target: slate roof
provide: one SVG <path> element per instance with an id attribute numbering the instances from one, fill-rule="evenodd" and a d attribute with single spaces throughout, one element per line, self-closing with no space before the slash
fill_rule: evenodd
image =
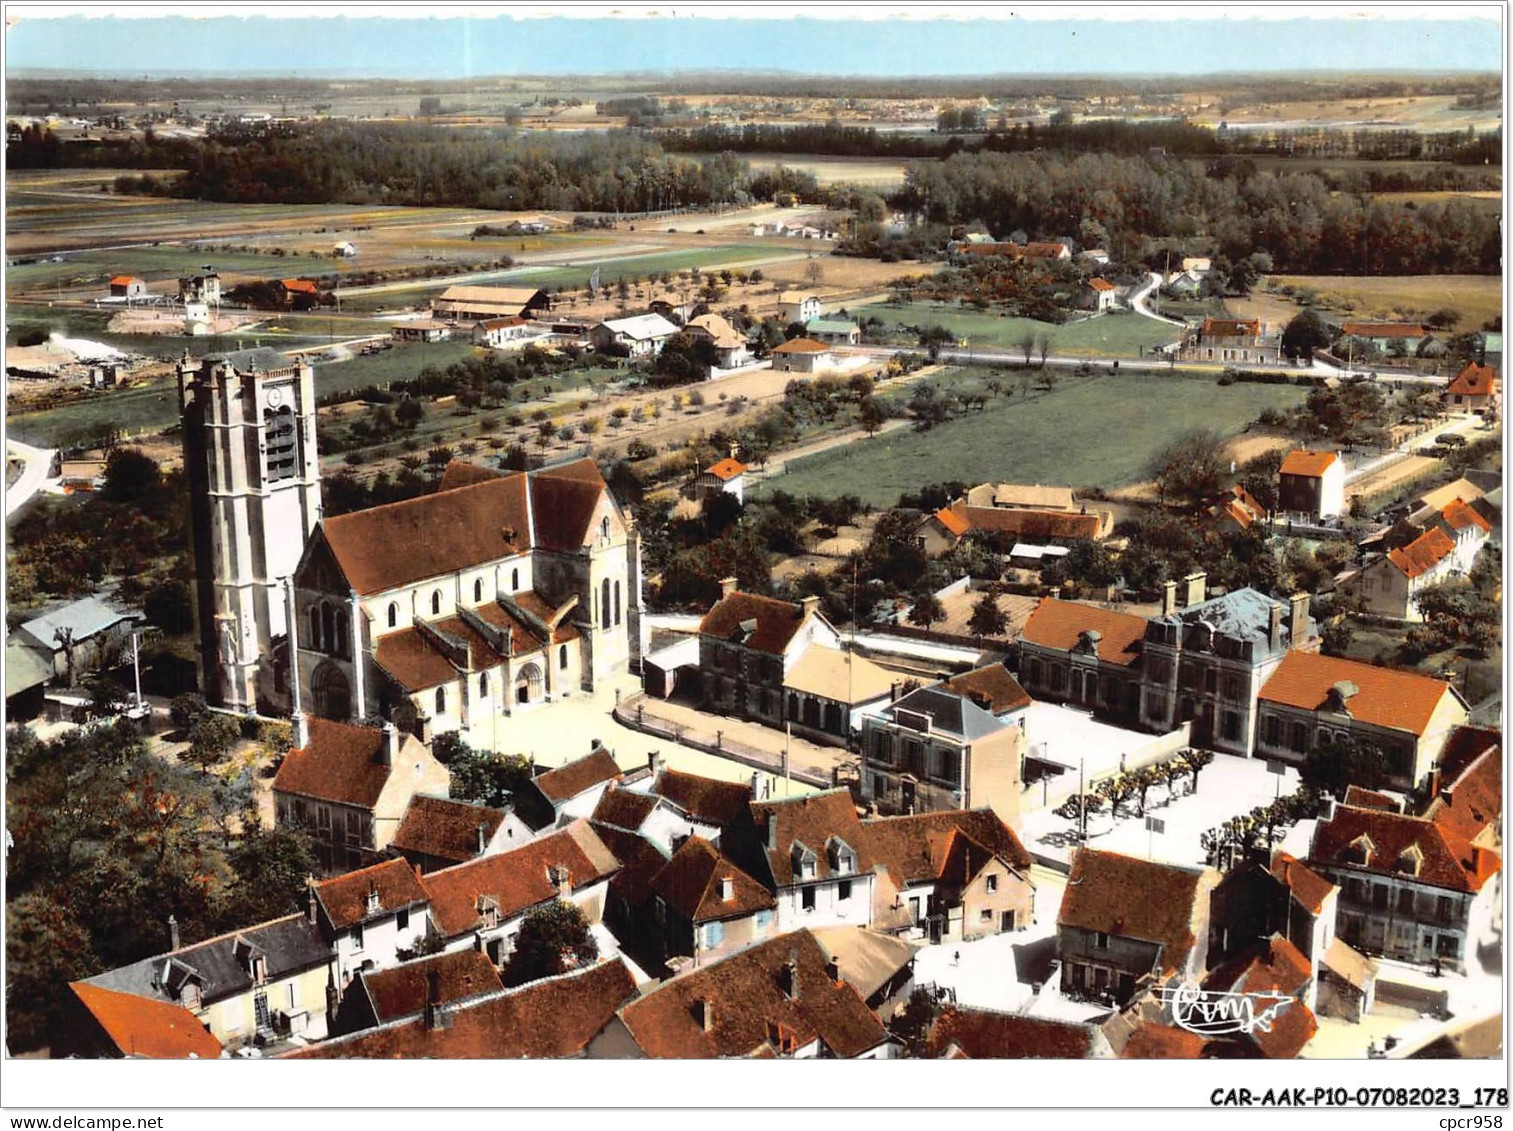
<path id="1" fill-rule="evenodd" d="M 404 859 L 392 859 L 321 881 L 314 888 L 317 900 L 334 929 L 340 931 L 372 919 L 392 914 L 398 910 L 423 905 L 429 901 L 429 896 L 415 868 Z M 369 911 L 369 896 L 376 892 L 378 897 L 377 910 Z"/>
<path id="2" fill-rule="evenodd" d="M 1098 658 L 1102 661 L 1129 667 L 1139 659 L 1147 622 L 1141 617 L 1054 598 L 1044 598 L 1028 619 L 1021 634 L 1021 641 L 1061 651 L 1070 651 L 1078 646 L 1082 632 L 1099 631 Z"/>
<path id="3" fill-rule="evenodd" d="M 570 885 L 575 891 L 611 876 L 620 867 L 617 859 L 584 819 L 512 850 L 477 859 L 428 874 L 423 882 L 431 898 L 431 915 L 440 935 L 449 939 L 472 930 L 480 920 L 480 897 L 490 897 L 497 905 L 501 922 L 560 895 L 557 886 L 551 882 L 549 870 L 554 865 L 566 868 Z"/>
<path id="4" fill-rule="evenodd" d="M 1246 587 L 1186 607 L 1164 616 L 1151 617 L 1153 622 L 1169 625 L 1195 625 L 1201 622 L 1211 625 L 1217 635 L 1261 644 L 1263 653 L 1269 647 L 1271 610 L 1280 602 L 1252 588 Z M 1291 628 L 1286 603 L 1282 602 L 1284 613 L 1282 620 L 1282 637 L 1285 647 L 1290 642 Z"/>
<path id="5" fill-rule="evenodd" d="M 237 372 L 246 373 L 254 371 L 263 372 L 290 368 L 294 364 L 289 357 L 271 347 L 257 347 L 247 349 L 222 352 L 204 355 L 201 359 L 201 363 L 227 364 Z"/>
<path id="6" fill-rule="evenodd" d="M 61 648 L 55 637 L 60 630 L 72 631 L 75 644 L 80 643 L 122 622 L 139 619 L 136 615 L 116 611 L 97 598 L 90 596 L 75 601 L 21 624 L 17 631 L 47 650 L 50 655 Z"/>
<path id="7" fill-rule="evenodd" d="M 720 599 L 701 620 L 698 632 L 725 640 L 738 640 L 744 647 L 776 655 L 782 654 L 804 621 L 803 605 L 736 591 Z M 748 636 L 743 626 L 749 621 L 756 622 Z"/>
<path id="8" fill-rule="evenodd" d="M 944 1009 L 931 1028 L 926 1055 L 931 1058 L 952 1055 L 973 1059 L 1084 1059 L 1092 1053 L 1094 1031 L 1090 1026 L 977 1008 L 967 1008 L 951 1005 Z"/>
<path id="9" fill-rule="evenodd" d="M 1383 667 L 1312 653 L 1289 651 L 1260 691 L 1259 700 L 1313 711 L 1325 707 L 1336 684 L 1349 681 L 1359 690 L 1345 704 L 1351 717 L 1378 726 L 1405 731 L 1422 737 L 1443 697 L 1456 694 L 1448 682 L 1409 671 Z"/>
<path id="10" fill-rule="evenodd" d="M 309 742 L 305 747 L 292 749 L 286 754 L 273 781 L 273 791 L 368 808 L 376 803 L 393 769 L 379 759 L 385 733 L 379 728 L 360 727 L 312 716 L 308 720 Z"/>
<path id="11" fill-rule="evenodd" d="M 620 1018 L 642 1050 L 652 1058 L 699 1058 L 744 1057 L 801 1048 L 819 1038 L 838 1058 L 852 1058 L 883 1044 L 889 1038 L 877 1017 L 850 984 L 833 982 L 825 970 L 826 956 L 813 935 L 803 930 L 783 935 L 672 979 L 620 1010 Z M 797 966 L 797 995 L 791 998 L 780 985 L 780 975 L 791 955 Z M 708 1002 L 711 1026 L 706 1032 L 698 1005 Z"/>
<path id="12" fill-rule="evenodd" d="M 1165 971 L 1179 970 L 1196 941 L 1192 924 L 1200 896 L 1203 876 L 1199 870 L 1181 868 L 1106 851 L 1084 848 L 1075 855 L 1058 916 L 1058 925 L 1141 940 L 1162 945 L 1161 964 Z"/>
<path id="13" fill-rule="evenodd" d="M 389 846 L 396 851 L 407 851 L 456 863 L 471 859 L 479 854 L 479 828 L 487 842 L 496 834 L 506 815 L 504 811 L 463 801 L 416 795 L 411 801 Z"/>
<path id="14" fill-rule="evenodd" d="M 775 909 L 775 901 L 770 891 L 726 858 L 707 840 L 693 835 L 679 847 L 658 874 L 650 880 L 650 890 L 694 924 L 744 917 L 759 911 Z M 731 892 L 729 899 L 722 897 L 722 884 L 729 880 Z"/>
<path id="15" fill-rule="evenodd" d="M 866 841 L 874 860 L 888 867 L 891 878 L 900 886 L 939 881 L 945 873 L 950 861 L 952 845 L 961 837 L 984 853 L 1003 858 L 1013 867 L 1027 872 L 1033 861 L 1017 836 L 992 810 L 984 808 L 869 819 L 862 823 Z"/>
<path id="16" fill-rule="evenodd" d="M 266 960 L 267 977 L 270 982 L 329 964 L 333 955 L 320 930 L 301 912 L 209 939 L 111 970 L 84 980 L 84 984 L 160 1001 L 178 1000 L 164 986 L 164 968 L 171 961 L 179 967 L 194 973 L 200 981 L 202 1002 L 209 1004 L 248 992 L 254 985 L 252 975 L 237 954 L 238 942 L 255 947 Z"/>
<path id="17" fill-rule="evenodd" d="M 298 1059 L 552 1059 L 578 1056 L 636 991 L 634 977 L 619 958 L 582 970 L 533 982 L 520 988 L 452 1008 L 447 1026 L 432 1029 L 422 1016 L 312 1045 L 290 1055 Z"/>
<path id="18" fill-rule="evenodd" d="M 153 1059 L 218 1059 L 223 1048 L 193 1013 L 178 1004 L 150 999 L 84 982 L 73 982 L 69 988 L 123 1056 Z"/>
<path id="19" fill-rule="evenodd" d="M 900 712 L 910 712 L 931 716 L 930 733 L 943 733 L 969 743 L 1002 730 L 1007 726 L 988 711 L 979 706 L 965 694 L 948 691 L 939 686 L 929 686 L 916 689 L 880 710 L 879 715 L 893 722 L 900 722 Z"/>

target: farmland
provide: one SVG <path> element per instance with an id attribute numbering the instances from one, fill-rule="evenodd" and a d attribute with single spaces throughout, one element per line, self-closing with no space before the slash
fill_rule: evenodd
<path id="1" fill-rule="evenodd" d="M 768 154 L 754 153 L 745 157 L 755 169 L 768 169 L 780 166 L 812 174 L 821 186 L 848 184 L 889 191 L 902 187 L 908 166 L 906 162 L 890 158 L 847 158 L 806 154 Z"/>
<path id="2" fill-rule="evenodd" d="M 877 317 L 890 332 L 899 327 L 941 325 L 960 339 L 967 338 L 974 347 L 1012 350 L 1026 334 L 1049 336 L 1053 353 L 1092 357 L 1136 357 L 1142 348 L 1149 349 L 1175 340 L 1176 328 L 1132 313 L 1117 313 L 1060 325 L 1033 320 L 966 311 L 954 306 L 927 303 L 861 305 L 849 312 L 856 319 Z"/>
<path id="3" fill-rule="evenodd" d="M 1159 447 L 1184 430 L 1200 424 L 1229 434 L 1241 431 L 1266 408 L 1289 408 L 1302 402 L 1306 392 L 1297 386 L 1242 384 L 1220 387 L 1210 380 L 1186 377 L 1101 376 L 1062 382 L 1054 391 L 1023 400 L 1018 396 L 992 399 L 985 411 L 969 413 L 928 432 L 902 430 L 832 450 L 790 465 L 788 473 L 761 484 L 759 490 L 781 489 L 796 495 L 856 495 L 874 506 L 894 505 L 902 494 L 932 483 L 953 480 L 975 483 L 993 479 L 1113 487 L 1140 480 L 1147 460 Z"/>
<path id="4" fill-rule="evenodd" d="M 1319 305 L 1337 313 L 1346 313 L 1363 318 L 1421 317 L 1445 307 L 1459 311 L 1462 316 L 1458 329 L 1464 331 L 1477 329 L 1486 321 L 1500 316 L 1502 307 L 1502 279 L 1497 276 L 1464 275 L 1404 276 L 1279 276 L 1269 276 L 1268 283 L 1272 291 L 1288 286 L 1313 292 Z"/>

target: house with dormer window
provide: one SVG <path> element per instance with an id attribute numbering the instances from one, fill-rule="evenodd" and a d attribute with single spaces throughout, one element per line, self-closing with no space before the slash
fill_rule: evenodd
<path id="1" fill-rule="evenodd" d="M 854 803 L 847 789 L 833 789 L 801 797 L 751 803 L 749 820 L 725 832 L 721 849 L 775 895 L 779 931 L 834 925 L 865 926 L 871 924 L 875 882 L 874 865 Z"/>
<path id="2" fill-rule="evenodd" d="M 310 892 L 319 914 L 319 922 L 334 950 L 338 985 L 343 991 L 360 970 L 384 969 L 415 955 L 431 930 L 430 899 L 420 879 L 419 869 L 404 859 L 394 859 L 310 885 Z"/>
<path id="3" fill-rule="evenodd" d="M 776 902 L 772 892 L 722 855 L 717 848 L 701 837 L 688 837 L 650 882 L 663 956 L 691 955 L 697 964 L 750 946 L 776 935 Z"/>

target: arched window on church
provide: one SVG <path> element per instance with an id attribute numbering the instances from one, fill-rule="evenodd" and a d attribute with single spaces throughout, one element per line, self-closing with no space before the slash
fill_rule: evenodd
<path id="1" fill-rule="evenodd" d="M 333 628 L 334 634 L 330 650 L 333 655 L 344 657 L 348 656 L 348 644 L 350 637 L 348 615 L 345 609 L 335 608 L 333 619 Z"/>
<path id="2" fill-rule="evenodd" d="M 611 612 L 610 581 L 606 577 L 601 584 L 600 604 L 601 608 L 601 627 L 607 629 L 611 624 Z"/>
<path id="3" fill-rule="evenodd" d="M 568 647 L 565 643 L 559 646 L 559 669 L 566 670 L 568 666 Z"/>
<path id="4" fill-rule="evenodd" d="M 320 650 L 321 646 L 320 625 L 320 606 L 312 605 L 309 609 L 309 639 L 306 646 L 315 650 Z"/>
<path id="5" fill-rule="evenodd" d="M 441 614 L 442 592 L 438 589 L 433 592 L 431 600 L 431 612 L 433 616 L 438 616 Z"/>
<path id="6" fill-rule="evenodd" d="M 518 568 L 512 570 L 511 581 L 511 592 L 518 592 L 520 588 L 520 580 Z"/>
<path id="7" fill-rule="evenodd" d="M 435 694 L 435 711 L 438 716 L 443 715 L 446 711 L 446 692 L 445 687 L 437 687 Z"/>
<path id="8" fill-rule="evenodd" d="M 606 541 L 610 538 L 610 521 L 608 516 L 601 518 L 601 538 Z"/>
<path id="9" fill-rule="evenodd" d="M 483 582 L 481 578 L 477 578 L 474 583 L 474 591 L 473 598 L 475 602 L 481 602 L 483 598 Z"/>
<path id="10" fill-rule="evenodd" d="M 489 691 L 487 673 L 481 673 L 479 677 L 479 696 L 481 700 L 487 700 Z"/>
<path id="11" fill-rule="evenodd" d="M 330 603 L 323 603 L 321 609 L 321 650 L 329 654 L 334 651 L 336 638 L 335 627 L 335 609 Z"/>
<path id="12" fill-rule="evenodd" d="M 621 584 L 617 579 L 614 584 L 614 625 L 619 626 L 621 622 Z"/>
<path id="13" fill-rule="evenodd" d="M 399 608 L 396 602 L 391 602 L 388 607 L 387 622 L 389 628 L 393 628 L 397 627 Z"/>

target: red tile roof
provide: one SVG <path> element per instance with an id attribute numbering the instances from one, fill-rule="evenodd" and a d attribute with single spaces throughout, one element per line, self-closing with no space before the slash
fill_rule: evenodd
<path id="1" fill-rule="evenodd" d="M 1204 982 L 1204 989 L 1223 992 L 1290 997 L 1295 999 L 1278 1009 L 1271 1017 L 1269 1027 L 1257 1026 L 1248 1037 L 1268 1059 L 1292 1059 L 1317 1032 L 1317 1020 L 1306 1004 L 1306 988 L 1314 973 L 1309 960 L 1285 937 L 1277 935 L 1232 959 L 1210 973 Z M 1260 1009 L 1272 1004 L 1263 1000 Z"/>
<path id="2" fill-rule="evenodd" d="M 566 868 L 569 885 L 576 890 L 610 877 L 620 864 L 586 821 L 580 821 L 515 849 L 430 873 L 424 881 L 431 898 L 433 920 L 444 939 L 472 931 L 481 918 L 480 899 L 488 896 L 497 904 L 501 922 L 560 895 L 548 872 L 554 865 Z"/>
<path id="3" fill-rule="evenodd" d="M 1141 940 L 1162 945 L 1161 964 L 1168 973 L 1180 969 L 1196 940 L 1193 930 L 1194 918 L 1207 894 L 1202 892 L 1203 873 L 1105 851 L 1083 848 L 1075 855 L 1058 916 L 1058 925 Z"/>
<path id="4" fill-rule="evenodd" d="M 1101 531 L 1103 519 L 1096 513 L 1079 514 L 1056 511 L 1042 511 L 1022 508 L 974 507 L 959 501 L 934 516 L 955 533 L 958 525 L 964 524 L 966 528 L 1024 538 L 1096 539 Z M 954 525 L 942 516 L 949 513 L 957 520 Z"/>
<path id="5" fill-rule="evenodd" d="M 387 969 L 367 971 L 360 974 L 378 1022 L 382 1024 L 424 1012 L 430 990 L 430 975 L 437 975 L 440 1003 L 454 1003 L 483 994 L 503 992 L 504 986 L 491 960 L 482 952 L 470 948 L 436 955 Z"/>
<path id="6" fill-rule="evenodd" d="M 962 537 L 971 530 L 971 526 L 964 514 L 961 514 L 949 507 L 945 507 L 935 512 L 933 517 L 952 534 L 958 538 Z"/>
<path id="7" fill-rule="evenodd" d="M 429 896 L 415 868 L 404 859 L 393 859 L 318 882 L 314 888 L 317 901 L 335 930 L 342 930 L 375 917 L 392 914 L 397 910 L 427 903 Z M 377 892 L 377 910 L 369 911 L 370 894 Z"/>
<path id="8" fill-rule="evenodd" d="M 1476 847 L 1456 830 L 1455 823 L 1338 805 L 1332 818 L 1317 824 L 1310 851 L 1310 861 L 1317 865 L 1388 874 L 1407 873 L 1423 883 L 1461 892 L 1477 892 L 1500 868 L 1500 858 L 1496 852 Z M 1364 861 L 1356 859 L 1362 837 L 1369 838 L 1370 848 Z M 1416 875 L 1412 870 L 1414 848 L 1419 856 Z"/>
<path id="9" fill-rule="evenodd" d="M 1069 253 L 1069 250 L 1065 244 L 1058 242 L 1029 242 L 1022 247 L 1022 254 L 1027 258 L 1059 258 L 1065 253 Z"/>
<path id="10" fill-rule="evenodd" d="M 530 476 L 531 497 L 537 544 L 540 548 L 555 552 L 568 553 L 581 549 L 590 539 L 589 525 L 607 489 L 595 463 L 589 458 L 569 464 L 539 471 Z"/>
<path id="11" fill-rule="evenodd" d="M 1382 792 L 1366 789 L 1354 784 L 1348 784 L 1342 803 L 1355 807 L 1375 809 L 1391 812 L 1402 812 L 1402 806 L 1397 800 Z"/>
<path id="12" fill-rule="evenodd" d="M 758 911 L 775 909 L 775 901 L 771 892 L 727 859 L 708 840 L 695 836 L 685 841 L 661 870 L 650 882 L 650 890 L 694 924 L 748 916 Z M 722 888 L 727 880 L 730 886 L 730 898 L 722 896 Z"/>
<path id="13" fill-rule="evenodd" d="M 804 620 L 803 605 L 736 591 L 718 601 L 703 618 L 697 631 L 728 641 L 743 632 L 742 625 L 748 621 L 755 621 L 754 632 L 740 643 L 747 648 L 776 655 L 783 653 Z"/>
<path id="14" fill-rule="evenodd" d="M 657 775 L 652 792 L 672 803 L 690 818 L 701 823 L 723 828 L 738 820 L 745 814 L 752 799 L 752 791 L 748 783 L 722 781 L 671 769 L 664 769 Z"/>
<path id="15" fill-rule="evenodd" d="M 623 774 L 607 749 L 600 747 L 581 757 L 539 774 L 532 781 L 546 799 L 556 804 L 564 803 L 601 784 L 618 779 Z"/>
<path id="16" fill-rule="evenodd" d="M 319 293 L 317 285 L 313 280 L 291 278 L 280 280 L 281 285 L 285 291 L 315 295 Z"/>
<path id="17" fill-rule="evenodd" d="M 1495 395 L 1498 389 L 1499 378 L 1496 370 L 1489 366 L 1470 363 L 1465 366 L 1448 386 L 1446 392 L 1452 395 L 1473 396 L 1488 396 Z"/>
<path id="18" fill-rule="evenodd" d="M 1293 898 L 1311 914 L 1317 916 L 1323 912 L 1325 900 L 1337 889 L 1334 884 L 1311 869 L 1301 861 L 1286 852 L 1278 852 L 1269 871 L 1281 882 L 1287 886 Z"/>
<path id="19" fill-rule="evenodd" d="M 1217 336 L 1222 337 L 1258 337 L 1261 333 L 1261 324 L 1258 319 L 1244 320 L 1205 318 L 1200 332 L 1203 337 Z"/>
<path id="20" fill-rule="evenodd" d="M 1280 468 L 1280 474 L 1311 478 L 1318 478 L 1337 461 L 1338 455 L 1334 452 L 1314 450 L 1295 450 L 1288 453 Z"/>
<path id="21" fill-rule="evenodd" d="M 444 492 L 455 488 L 508 477 L 510 473 L 493 469 L 455 457 L 447 465 L 437 487 L 437 492 Z"/>
<path id="22" fill-rule="evenodd" d="M 1127 667 L 1139 659 L 1147 622 L 1141 617 L 1054 598 L 1044 598 L 1027 620 L 1020 640 L 1060 651 L 1070 651 L 1078 646 L 1084 632 L 1095 631 L 1102 635 L 1098 643 L 1099 660 Z"/>
<path id="23" fill-rule="evenodd" d="M 641 906 L 651 897 L 651 881 L 666 865 L 668 857 L 659 846 L 639 834 L 591 819 L 590 826 L 615 857 L 622 867 L 611 877 L 608 886 L 609 893 L 633 908 Z"/>
<path id="24" fill-rule="evenodd" d="M 1485 748 L 1453 776 L 1448 776 L 1439 794 L 1430 801 L 1423 815 L 1443 828 L 1454 837 L 1474 842 L 1499 822 L 1502 814 L 1503 783 L 1502 754 L 1499 734 L 1498 743 Z M 1449 759 L 1442 755 L 1442 762 L 1448 766 Z"/>
<path id="25" fill-rule="evenodd" d="M 721 460 L 705 470 L 705 474 L 712 475 L 723 481 L 728 481 L 741 475 L 747 470 L 747 466 L 732 457 Z"/>
<path id="26" fill-rule="evenodd" d="M 910 884 L 934 882 L 942 878 L 951 860 L 953 845 L 963 841 L 980 853 L 984 864 L 989 855 L 1000 857 L 1017 869 L 1027 872 L 1032 863 L 1031 857 L 1013 831 L 989 809 L 977 809 L 871 819 L 861 823 L 871 856 L 878 862 L 887 866 L 892 879 L 900 887 Z"/>
<path id="27" fill-rule="evenodd" d="M 378 728 L 359 727 L 312 716 L 308 721 L 310 739 L 307 747 L 292 749 L 286 754 L 273 782 L 274 791 L 367 808 L 375 804 L 389 779 L 391 767 L 380 760 L 379 755 L 384 742 L 384 732 Z"/>
<path id="28" fill-rule="evenodd" d="M 447 657 L 435 647 L 420 628 L 409 628 L 387 634 L 378 640 L 374 649 L 374 661 L 407 691 L 414 693 L 452 682 L 458 678 L 458 669 Z"/>
<path id="29" fill-rule="evenodd" d="M 1454 541 L 1437 526 L 1427 531 L 1405 547 L 1388 551 L 1387 559 L 1409 579 L 1414 579 L 1429 571 L 1454 552 Z"/>
<path id="30" fill-rule="evenodd" d="M 634 978 L 622 960 L 616 959 L 587 969 L 538 981 L 506 993 L 452 1009 L 447 1026 L 431 1029 L 423 1017 L 319 1043 L 290 1055 L 295 1059 L 551 1059 L 577 1056 L 601 1032 L 621 1006 L 636 993 Z"/>
<path id="31" fill-rule="evenodd" d="M 794 863 L 795 845 L 801 845 L 816 856 L 814 879 L 824 879 L 836 874 L 832 868 L 828 848 L 832 837 L 848 845 L 856 858 L 855 874 L 870 872 L 874 864 L 870 846 L 849 791 L 841 788 L 779 801 L 752 802 L 750 809 L 759 836 L 764 838 L 765 853 L 774 885 L 784 887 L 799 882 L 795 876 Z M 768 837 L 768 820 L 776 821 L 776 836 Z"/>
<path id="32" fill-rule="evenodd" d="M 657 806 L 660 800 L 654 795 L 625 788 L 612 782 L 601 796 L 590 818 L 593 822 L 607 824 L 632 832 L 636 831 Z"/>
<path id="33" fill-rule="evenodd" d="M 1491 523 L 1462 499 L 1457 498 L 1443 509 L 1441 514 L 1447 524 L 1457 531 L 1473 525 L 1490 534 L 1492 528 Z"/>
<path id="34" fill-rule="evenodd" d="M 620 1011 L 621 1019 L 641 1049 L 652 1058 L 696 1058 L 741 1057 L 797 1050 L 819 1039 L 839 1058 L 852 1058 L 883 1044 L 888 1037 L 880 1022 L 849 983 L 835 983 L 826 972 L 827 956 L 807 929 L 783 935 L 666 982 Z M 781 985 L 784 968 L 791 956 L 797 965 L 796 994 L 790 997 Z M 708 1003 L 710 1028 L 704 1029 L 702 1003 Z"/>
<path id="35" fill-rule="evenodd" d="M 522 473 L 505 478 L 496 478 L 322 520 L 321 529 L 347 580 L 359 594 L 370 594 L 407 585 L 519 554 L 530 549 L 530 528 L 526 497 L 527 477 Z"/>
<path id="36" fill-rule="evenodd" d="M 1375 725 L 1409 732 L 1422 737 L 1443 697 L 1454 693 L 1449 683 L 1413 672 L 1298 651 L 1289 651 L 1261 690 L 1259 700 L 1309 710 L 1319 710 L 1331 699 L 1330 692 L 1341 681 L 1354 684 L 1358 690 L 1345 703 L 1351 717 Z"/>
<path id="37" fill-rule="evenodd" d="M 1094 1031 L 1085 1025 L 952 1005 L 944 1009 L 931 1028 L 925 1056 L 935 1058 L 949 1055 L 975 1059 L 1082 1059 L 1091 1055 Z"/>
<path id="38" fill-rule="evenodd" d="M 1028 706 L 1033 702 L 1030 696 L 1002 663 L 994 663 L 955 676 L 945 681 L 942 686 L 946 690 L 967 696 L 996 716 Z"/>
<path id="39" fill-rule="evenodd" d="M 1439 766 L 1445 783 L 1453 783 L 1485 751 L 1495 746 L 1501 747 L 1501 730 L 1467 725 L 1461 725 L 1452 730 L 1440 755 Z"/>
<path id="40" fill-rule="evenodd" d="M 390 844 L 391 849 L 459 863 L 479 856 L 479 829 L 487 842 L 496 834 L 506 815 L 503 811 L 462 801 L 423 796 L 413 797 Z"/>
<path id="41" fill-rule="evenodd" d="M 1187 1030 L 1154 1023 L 1146 1023 L 1139 1026 L 1129 1038 L 1120 1055 L 1122 1059 L 1198 1059 L 1203 1057 L 1210 1044 L 1209 1039 Z"/>
<path id="42" fill-rule="evenodd" d="M 812 339 L 798 338 L 786 342 L 771 351 L 775 354 L 791 355 L 806 354 L 816 354 L 830 352 L 832 347 L 824 343 Z"/>
<path id="43" fill-rule="evenodd" d="M 1117 290 L 1117 286 L 1102 278 L 1093 278 L 1088 284 L 1091 289 L 1102 292 Z"/>
<path id="44" fill-rule="evenodd" d="M 129 275 L 118 275 L 111 278 L 110 283 L 111 286 L 124 286 L 143 281 L 137 277 Z"/>
<path id="45" fill-rule="evenodd" d="M 1354 337 L 1415 339 L 1429 336 L 1430 332 L 1427 328 L 1419 324 L 1383 322 L 1347 322 L 1342 324 L 1341 330 L 1344 335 Z"/>
<path id="46" fill-rule="evenodd" d="M 84 982 L 74 982 L 68 987 L 123 1056 L 157 1059 L 218 1059 L 222 1053 L 222 1045 L 190 1011 L 176 1004 L 104 988 Z"/>

